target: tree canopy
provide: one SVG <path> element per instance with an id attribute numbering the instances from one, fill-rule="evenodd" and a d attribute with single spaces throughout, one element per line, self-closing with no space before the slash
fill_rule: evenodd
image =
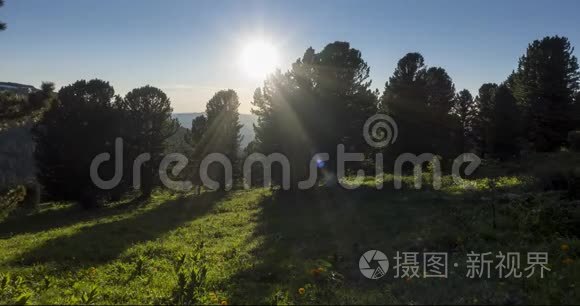
<path id="1" fill-rule="evenodd" d="M 417 154 L 428 152 L 446 156 L 450 156 L 458 151 L 461 140 L 458 119 L 451 114 L 455 99 L 455 87 L 450 77 L 444 69 L 439 67 L 426 67 L 423 56 L 418 53 L 409 53 L 400 59 L 394 72 L 386 84 L 381 100 L 381 109 L 391 116 L 397 123 L 400 133 L 399 139 L 395 145 L 387 147 L 391 156 L 406 152 Z"/>
<path id="2" fill-rule="evenodd" d="M 381 95 L 371 89 L 370 68 L 359 51 L 346 42 L 332 42 L 319 51 L 309 48 L 284 72 L 278 70 L 268 76 L 261 87 L 254 91 L 252 112 L 257 115 L 256 138 L 243 152 L 240 146 L 239 97 L 233 89 L 217 91 L 207 103 L 205 114 L 194 119 L 190 130 L 181 134 L 192 148 L 187 153 L 190 158 L 189 178 L 199 186 L 200 162 L 210 153 L 223 153 L 231 162 L 236 175 L 241 169 L 240 156 L 257 152 L 265 154 L 282 153 L 290 162 L 292 186 L 308 177 L 312 160 L 327 152 L 329 158 L 317 162 L 319 178 L 331 182 L 336 172 L 337 146 L 344 145 L 347 152 L 362 152 L 368 162 L 376 149 L 365 143 L 363 127 L 368 118 L 378 113 L 389 114 L 397 123 L 399 134 L 396 143 L 380 150 L 391 161 L 402 153 L 430 153 L 438 155 L 447 163 L 462 152 L 474 152 L 486 158 L 513 159 L 527 150 L 550 151 L 566 145 L 567 134 L 580 127 L 580 71 L 568 38 L 555 36 L 533 41 L 520 59 L 518 67 L 501 84 L 485 83 L 479 89 L 475 97 L 466 89 L 456 92 L 453 80 L 444 68 L 426 65 L 424 57 L 418 52 L 407 53 L 398 62 Z M 122 137 L 125 143 L 125 173 L 132 173 L 131 162 L 141 153 L 151 153 L 151 160 L 143 166 L 140 190 L 146 198 L 159 183 L 156 170 L 167 149 L 167 139 L 176 133 L 177 123 L 171 117 L 170 99 L 160 89 L 150 86 L 133 89 L 123 97 L 116 96 L 112 86 L 101 80 L 80 81 L 64 87 L 55 96 L 53 84 L 45 83 L 42 88 L 24 96 L 6 92 L 0 92 L 2 106 L 0 118 L 25 116 L 34 109 L 49 108 L 33 130 L 38 145 L 36 154 L 40 178 L 50 196 L 83 201 L 90 193 L 93 198 L 111 196 L 111 192 L 122 194 L 130 190 L 131 175 L 125 175 L 119 188 L 110 192 L 95 191 L 84 171 L 93 156 L 103 152 L 112 153 L 115 137 Z M 225 187 L 224 170 L 214 165 L 209 174 Z M 112 176 L 113 168 L 106 166 L 101 169 L 103 176 Z M 274 184 L 279 182 L 281 169 L 274 167 Z M 347 172 L 358 166 L 347 165 Z"/>
<path id="3" fill-rule="evenodd" d="M 255 128 L 256 132 L 256 150 L 267 154 L 277 152 L 285 154 L 291 162 L 293 182 L 305 178 L 310 160 L 317 152 L 329 152 L 331 162 L 326 164 L 327 170 L 333 171 L 337 144 L 343 144 L 350 150 L 368 150 L 361 133 L 365 120 L 377 112 L 377 96 L 370 88 L 369 66 L 362 58 L 361 52 L 353 48 L 346 42 L 334 42 L 326 46 L 318 53 L 312 48 L 308 48 L 301 59 L 297 60 L 286 74 L 278 71 L 268 77 L 262 88 L 255 91 L 253 103 L 253 113 L 258 116 L 258 124 Z"/>
<path id="4" fill-rule="evenodd" d="M 527 137 L 534 145 L 537 150 L 544 151 L 552 151 L 565 144 L 568 131 L 573 128 L 573 112 L 574 97 L 580 88 L 578 83 L 580 78 L 577 59 L 573 54 L 574 49 L 566 37 L 554 36 L 533 41 L 528 47 L 525 54 L 520 58 L 514 81 L 515 85 L 515 93 L 524 113 L 524 125 L 528 133 Z"/>

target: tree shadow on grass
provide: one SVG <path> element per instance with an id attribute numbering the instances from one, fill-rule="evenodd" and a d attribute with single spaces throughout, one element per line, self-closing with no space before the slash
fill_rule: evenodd
<path id="1" fill-rule="evenodd" d="M 86 222 L 127 213 L 128 209 L 133 208 L 141 204 L 137 198 L 126 202 L 93 210 L 87 210 L 78 205 L 72 203 L 59 205 L 53 203 L 41 204 L 42 211 L 27 215 L 26 211 L 19 211 L 11 215 L 0 224 L 0 239 L 10 238 L 22 234 L 32 234 L 46 231 L 58 228 L 71 226 L 78 223 Z"/>
<path id="2" fill-rule="evenodd" d="M 307 283 L 318 281 L 308 272 L 329 263 L 333 267 L 329 270 L 338 271 L 347 278 L 359 280 L 358 259 L 362 252 L 382 244 L 400 229 L 412 227 L 412 211 L 398 209 L 396 215 L 388 208 L 401 199 L 395 196 L 388 202 L 380 203 L 378 193 L 384 196 L 388 191 L 375 192 L 366 190 L 347 191 L 339 188 L 321 188 L 309 190 L 290 192 L 278 192 L 260 204 L 262 208 L 258 220 L 258 226 L 252 238 L 264 241 L 254 252 L 253 256 L 257 262 L 251 269 L 243 271 L 234 276 L 232 280 L 236 285 L 231 287 L 232 301 L 243 303 L 278 303 L 273 298 L 280 284 L 296 289 L 289 292 L 292 296 L 298 294 L 296 290 Z M 385 209 L 378 210 L 375 205 L 382 205 Z M 304 299 L 303 303 L 312 303 Z M 322 303 L 331 303 L 330 299 Z M 376 214 L 377 210 L 383 213 Z"/>
<path id="3" fill-rule="evenodd" d="M 433 192 L 423 191 L 378 190 L 371 188 L 361 188 L 350 191 L 338 188 L 321 188 L 304 191 L 276 193 L 262 203 L 257 228 L 252 239 L 258 239 L 264 242 L 252 253 L 256 262 L 252 267 L 233 276 L 230 291 L 233 301 L 241 303 L 277 303 L 278 290 L 286 291 L 297 302 L 310 304 L 315 303 L 398 303 L 389 292 L 385 291 L 384 286 L 394 281 L 392 275 L 380 281 L 370 281 L 364 278 L 358 269 L 360 255 L 369 250 L 380 250 L 388 254 L 389 258 L 397 251 L 408 251 L 423 252 L 427 250 L 443 252 L 455 252 L 457 247 L 457 233 L 462 231 L 462 224 L 455 222 L 456 216 L 449 212 L 463 205 L 461 196 L 441 202 Z M 319 288 L 335 288 L 331 290 L 317 290 L 314 298 L 300 295 L 297 289 L 313 283 Z M 316 268 L 323 268 L 324 272 L 317 272 Z M 364 295 L 372 290 L 375 295 Z"/>
<path id="4" fill-rule="evenodd" d="M 208 213 L 217 201 L 225 195 L 221 192 L 208 192 L 201 195 L 168 201 L 150 209 L 138 213 L 134 216 L 120 220 L 83 227 L 77 232 L 69 236 L 63 236 L 47 241 L 42 245 L 26 253 L 20 258 L 14 260 L 14 264 L 27 265 L 38 263 L 53 263 L 59 266 L 68 267 L 73 267 L 91 264 L 100 264 L 115 259 L 125 250 L 136 244 L 156 239 L 164 234 Z"/>

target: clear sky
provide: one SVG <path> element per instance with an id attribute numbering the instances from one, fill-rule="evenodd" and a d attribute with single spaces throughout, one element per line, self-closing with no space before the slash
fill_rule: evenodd
<path id="1" fill-rule="evenodd" d="M 252 93 L 262 82 L 261 78 L 251 77 L 239 67 L 240 52 L 249 41 L 263 39 L 275 45 L 283 71 L 310 46 L 319 51 L 328 42 L 346 41 L 359 50 L 371 68 L 372 87 L 382 90 L 385 82 L 392 73 L 399 58 L 408 52 L 417 51 L 423 54 L 427 65 L 444 67 L 452 77 L 457 89 L 467 88 L 473 93 L 483 82 L 501 82 L 516 66 L 528 43 L 543 36 L 559 34 L 568 37 L 574 45 L 580 45 L 580 1 L 282 1 L 106 0 L 93 1 L 65 0 L 42 1 L 28 0 L 6 0 L 5 6 L 0 9 L 0 20 L 8 24 L 7 30 L 0 33 L 0 81 L 11 81 L 39 86 L 42 81 L 52 81 L 59 87 L 81 79 L 101 78 L 111 82 L 118 93 L 124 94 L 130 89 L 148 84 L 159 87 L 170 96 L 175 113 L 204 111 L 206 102 L 217 90 L 231 88 L 237 90 L 241 100 L 241 113 L 249 113 Z"/>

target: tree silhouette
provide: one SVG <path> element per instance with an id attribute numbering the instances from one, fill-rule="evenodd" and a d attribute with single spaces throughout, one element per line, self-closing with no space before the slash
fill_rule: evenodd
<path id="1" fill-rule="evenodd" d="M 507 84 L 501 84 L 495 91 L 493 97 L 493 110 L 491 120 L 489 127 L 490 132 L 488 140 L 489 144 L 488 146 L 491 150 L 493 156 L 504 159 L 517 156 L 519 152 L 519 144 L 518 140 L 521 135 L 520 124 L 519 120 L 520 116 L 517 102 Z"/>
<path id="2" fill-rule="evenodd" d="M 489 140 L 491 131 L 490 128 L 494 113 L 493 97 L 497 89 L 498 85 L 494 83 L 485 83 L 478 89 L 478 95 L 475 100 L 475 103 L 478 110 L 474 122 L 474 136 L 476 140 L 476 147 L 480 154 L 483 156 L 491 152 L 491 148 L 489 148 Z"/>
<path id="3" fill-rule="evenodd" d="M 206 133 L 207 129 L 207 117 L 204 116 L 206 115 L 202 115 L 197 117 L 192 120 L 192 124 L 191 133 L 189 139 L 191 140 L 190 143 L 193 146 L 200 142 L 204 134 Z"/>
<path id="4" fill-rule="evenodd" d="M 461 127 L 461 132 L 463 148 L 465 152 L 471 151 L 475 146 L 476 140 L 474 134 L 475 122 L 477 115 L 477 108 L 474 101 L 473 97 L 470 92 L 466 88 L 457 94 L 454 101 L 453 112 L 456 116 L 458 116 Z"/>
<path id="5" fill-rule="evenodd" d="M 38 171 L 38 178 L 50 198 L 79 201 L 84 207 L 94 207 L 100 198 L 108 192 L 95 187 L 89 175 L 90 163 L 96 155 L 105 152 L 112 153 L 115 134 L 118 129 L 113 108 L 114 88 L 107 82 L 95 79 L 87 82 L 82 80 L 61 88 L 58 94 L 58 101 L 53 103 L 33 129 L 33 134 L 37 144 L 35 154 Z M 104 177 L 111 177 L 113 169 L 110 163 L 102 168 L 100 174 Z"/>
<path id="6" fill-rule="evenodd" d="M 224 153 L 232 162 L 232 164 L 236 164 L 241 138 L 240 133 L 241 125 L 239 122 L 239 114 L 238 109 L 240 104 L 237 94 L 234 90 L 222 90 L 216 93 L 208 102 L 206 106 L 207 124 L 206 134 L 211 140 L 207 143 L 209 151 Z M 198 125 L 202 125 L 202 122 L 198 122 Z"/>
<path id="7" fill-rule="evenodd" d="M 369 66 L 362 58 L 361 52 L 351 47 L 348 42 L 334 42 L 326 46 L 320 53 L 312 54 L 313 50 L 308 50 L 305 54 L 302 67 L 295 66 L 296 76 L 304 76 L 301 80 L 307 80 L 311 82 L 303 84 L 306 92 L 312 87 L 316 99 L 314 113 L 309 116 L 313 125 L 311 130 L 315 135 L 315 140 L 322 152 L 332 152 L 336 150 L 336 145 L 342 143 L 350 150 L 361 152 L 368 151 L 368 147 L 364 141 L 362 132 L 365 121 L 377 112 L 377 98 L 370 89 L 371 83 L 369 79 Z M 306 73 L 299 73 L 296 68 L 312 70 L 312 78 Z"/>
<path id="8" fill-rule="evenodd" d="M 309 47 L 287 72 L 276 71 L 267 77 L 262 86 L 254 91 L 252 112 L 259 117 L 255 126 L 256 138 L 244 153 L 283 153 L 290 161 L 292 186 L 309 175 L 310 160 L 317 153 L 329 153 L 329 160 L 319 164 L 319 172 L 331 180 L 336 172 L 336 147 L 343 143 L 347 151 L 371 153 L 371 149 L 364 140 L 362 128 L 366 120 L 379 111 L 391 115 L 399 127 L 398 141 L 386 149 L 387 157 L 395 157 L 404 152 L 419 154 L 427 152 L 439 155 L 449 160 L 461 152 L 474 151 L 493 158 L 507 159 L 517 156 L 527 139 L 539 151 L 554 150 L 565 143 L 568 131 L 580 128 L 580 74 L 576 57 L 567 38 L 555 36 L 533 41 L 520 59 L 518 67 L 501 85 L 486 83 L 481 86 L 475 99 L 467 89 L 456 93 L 453 81 L 444 68 L 427 66 L 421 53 L 409 53 L 400 59 L 381 96 L 371 90 L 370 69 L 359 51 L 346 42 L 329 43 L 319 52 Z M 99 153 L 112 152 L 115 137 L 120 136 L 125 140 L 125 174 L 132 173 L 132 162 L 140 153 L 149 153 L 152 159 L 143 165 L 141 181 L 142 196 L 149 197 L 154 187 L 159 185 L 156 169 L 167 148 L 165 140 L 176 132 L 177 124 L 171 117 L 170 99 L 159 89 L 149 86 L 134 89 L 123 98 L 115 96 L 113 87 L 101 80 L 83 80 L 62 88 L 55 99 L 53 85 L 43 84 L 43 89 L 24 96 L 7 92 L 0 93 L 0 118 L 26 118 L 31 111 L 50 107 L 33 131 L 38 144 L 36 156 L 39 167 L 39 178 L 53 198 L 78 200 L 90 206 L 108 192 L 96 190 L 90 181 L 86 170 L 92 159 Z M 191 146 L 190 167 L 194 168 L 193 181 L 200 185 L 198 174 L 201 160 L 209 153 L 222 153 L 230 159 L 235 170 L 239 170 L 240 145 L 239 100 L 235 90 L 218 91 L 206 104 L 206 114 L 192 120 L 192 129 L 183 136 Z M 220 166 L 213 164 L 209 174 L 225 188 L 225 177 Z M 116 191 L 123 194 L 128 188 L 130 177 L 124 177 L 121 186 Z M 101 177 L 112 175 L 113 168 L 104 165 Z M 279 182 L 279 171 L 274 167 L 274 182 Z"/>
<path id="9" fill-rule="evenodd" d="M 314 113 L 309 111 L 309 107 L 314 108 L 314 102 L 312 87 L 309 92 L 304 89 L 310 84 L 305 80 L 293 79 L 290 72 L 283 74 L 279 70 L 267 77 L 262 88 L 255 89 L 252 105 L 252 113 L 258 116 L 258 122 L 254 127 L 256 135 L 254 148 L 255 152 L 266 154 L 282 153 L 290 160 L 293 181 L 297 181 L 302 173 L 298 173 L 298 169 L 302 169 L 307 166 L 309 156 L 313 150 L 314 142 L 310 135 L 311 130 L 307 126 L 310 122 L 310 117 L 304 116 L 314 116 Z M 272 168 L 272 179 L 274 184 L 278 184 L 281 178 L 280 169 Z M 298 80 L 305 83 L 302 88 L 298 86 Z"/>
<path id="10" fill-rule="evenodd" d="M 194 160 L 194 168 L 196 171 L 199 167 L 199 162 L 207 155 L 213 153 L 220 153 L 226 156 L 232 164 L 237 175 L 238 163 L 241 138 L 240 134 L 240 130 L 242 126 L 239 122 L 239 115 L 238 108 L 240 104 L 237 94 L 233 89 L 219 91 L 206 103 L 206 116 L 200 116 L 193 120 L 190 136 L 190 142 L 194 147 L 192 159 Z M 222 189 L 226 187 L 226 182 L 223 169 L 220 165 L 212 164 L 208 170 L 210 177 L 219 182 Z M 197 177 L 197 171 L 193 174 Z"/>
<path id="11" fill-rule="evenodd" d="M 362 128 L 366 120 L 377 111 L 377 96 L 370 90 L 369 68 L 358 50 L 351 48 L 349 42 L 334 42 L 326 46 L 317 54 L 313 48 L 308 48 L 301 59 L 297 60 L 286 74 L 277 71 L 266 80 L 263 87 L 255 91 L 252 112 L 258 116 L 258 124 L 255 128 L 256 134 L 255 150 L 267 154 L 276 152 L 283 153 L 290 161 L 293 184 L 307 177 L 310 159 L 318 152 L 329 153 L 330 159 L 324 166 L 322 171 L 332 178 L 336 165 L 336 146 L 343 143 L 348 150 L 363 152 L 370 150 L 363 139 Z"/>
<path id="12" fill-rule="evenodd" d="M 574 127 L 576 130 L 580 130 L 580 91 L 578 91 L 575 93 L 574 102 L 574 107 L 573 111 L 574 121 Z"/>
<path id="13" fill-rule="evenodd" d="M 207 131 L 207 117 L 204 115 L 200 115 L 192 120 L 192 128 L 184 135 L 185 141 L 191 148 L 191 149 L 188 153 L 189 160 L 187 173 L 188 177 L 193 184 L 198 187 L 202 185 L 199 174 L 200 164 L 204 157 L 205 151 L 203 140 L 203 138 Z"/>
<path id="14" fill-rule="evenodd" d="M 388 147 L 388 155 L 394 157 L 404 152 L 419 154 L 429 152 L 448 157 L 457 152 L 461 143 L 460 133 L 461 129 L 458 119 L 450 114 L 454 103 L 455 89 L 451 79 L 443 68 L 436 67 L 426 68 L 423 56 L 418 53 L 408 53 L 399 61 L 393 74 L 386 83 L 384 92 L 381 98 L 381 109 L 393 117 L 399 126 L 399 137 L 396 144 Z"/>
<path id="15" fill-rule="evenodd" d="M 566 37 L 553 36 L 533 41 L 528 47 L 524 55 L 520 59 L 515 78 L 515 94 L 525 113 L 524 124 L 528 132 L 528 137 L 538 151 L 548 151 L 557 149 L 564 144 L 568 133 L 573 127 L 572 113 L 575 93 L 580 89 L 578 82 L 580 78 L 577 59 L 573 54 L 574 49 Z"/>
<path id="16" fill-rule="evenodd" d="M 444 69 L 439 67 L 432 67 L 427 69 L 424 77 L 427 97 L 427 105 L 435 117 L 443 117 L 448 115 L 454 105 L 455 91 L 454 85 L 450 77 Z"/>
<path id="17" fill-rule="evenodd" d="M 151 159 L 143 164 L 141 172 L 141 187 L 142 198 L 149 198 L 154 187 L 160 184 L 158 173 L 159 165 L 165 151 L 165 141 L 176 132 L 178 126 L 177 121 L 171 118 L 172 110 L 169 99 L 164 92 L 157 88 L 150 86 L 145 86 L 131 90 L 123 99 L 117 99 L 117 107 L 121 110 L 122 122 L 122 130 L 121 134 L 128 145 L 128 161 L 127 166 L 132 166 L 132 162 L 137 155 L 143 153 L 150 153 Z"/>

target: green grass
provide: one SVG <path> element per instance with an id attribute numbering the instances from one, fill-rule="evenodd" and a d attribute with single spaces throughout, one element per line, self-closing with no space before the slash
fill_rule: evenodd
<path id="1" fill-rule="evenodd" d="M 557 193 L 529 194 L 521 186 L 525 180 L 505 177 L 494 195 L 496 206 L 496 229 L 494 227 L 488 184 L 477 180 L 467 193 L 444 183 L 444 190 L 374 190 L 371 178 L 355 191 L 322 188 L 296 193 L 282 193 L 265 189 L 240 190 L 227 193 L 207 192 L 199 196 L 185 196 L 161 192 L 145 203 L 119 202 L 96 211 L 82 211 L 76 206 L 63 203 L 46 203 L 33 213 L 15 215 L 0 223 L 0 303 L 147 303 L 258 304 L 401 303 L 580 303 L 580 266 L 577 260 L 580 248 L 575 221 L 563 222 L 566 216 L 553 211 L 553 203 L 568 203 Z M 394 279 L 392 269 L 383 279 L 367 280 L 358 271 L 358 261 L 362 253 L 371 249 L 382 250 L 391 259 L 396 251 L 432 251 L 449 252 L 449 262 L 460 262 L 460 268 L 449 267 L 450 274 L 448 279 Z M 549 251 L 551 269 L 546 278 L 471 280 L 465 277 L 465 254 L 472 252 Z M 506 201 L 501 198 L 503 192 L 518 193 L 519 199 Z M 560 250 L 563 244 L 569 245 L 569 250 Z"/>

